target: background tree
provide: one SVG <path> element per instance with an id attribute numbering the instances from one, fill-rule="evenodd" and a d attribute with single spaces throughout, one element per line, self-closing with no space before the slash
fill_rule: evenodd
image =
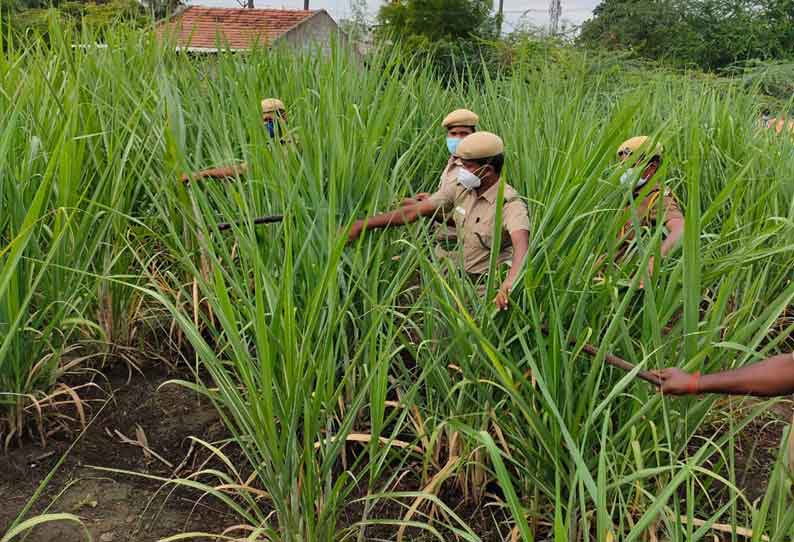
<path id="1" fill-rule="evenodd" d="M 494 54 L 493 41 L 497 38 L 496 21 L 491 12 L 492 5 L 481 0 L 398 0 L 383 5 L 379 10 L 376 37 L 380 40 L 398 40 L 404 42 L 410 50 L 430 58 L 438 68 L 440 76 L 451 77 L 459 76 L 465 70 L 468 75 L 480 74 L 483 63 L 489 63 Z"/>
<path id="2" fill-rule="evenodd" d="M 339 24 L 341 29 L 345 32 L 350 40 L 354 42 L 359 42 L 365 39 L 369 31 L 369 23 L 366 10 L 367 6 L 366 0 L 350 0 L 349 4 L 350 8 L 350 17 L 341 20 Z"/>
<path id="3" fill-rule="evenodd" d="M 468 40 L 480 38 L 495 38 L 495 21 L 491 14 L 491 5 L 481 0 L 401 0 L 384 4 L 378 12 L 379 32 L 392 38 L 413 38 L 431 42 L 442 41 Z"/>
<path id="4" fill-rule="evenodd" d="M 605 0 L 596 7 L 592 18 L 584 23 L 578 42 L 583 45 L 616 49 L 629 49 L 642 57 L 685 65 L 694 65 L 709 70 L 718 70 L 735 63 L 752 59 L 778 59 L 794 57 L 794 0 Z"/>
<path id="5" fill-rule="evenodd" d="M 95 40 L 104 41 L 104 32 L 118 22 L 130 27 L 143 27 L 170 14 L 181 4 L 181 0 L 110 0 L 94 2 L 79 0 L 0 0 L 0 9 L 16 41 L 26 41 L 42 37 L 46 39 L 51 25 L 55 23 L 65 26 L 73 26 L 94 32 Z"/>

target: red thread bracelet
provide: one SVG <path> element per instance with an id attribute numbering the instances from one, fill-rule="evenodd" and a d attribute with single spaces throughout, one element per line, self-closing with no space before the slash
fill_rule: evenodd
<path id="1" fill-rule="evenodd" d="M 692 374 L 687 390 L 690 395 L 698 395 L 700 387 L 701 371 L 697 371 Z"/>

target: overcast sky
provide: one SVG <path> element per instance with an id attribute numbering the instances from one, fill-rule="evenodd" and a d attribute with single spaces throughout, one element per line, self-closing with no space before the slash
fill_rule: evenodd
<path id="1" fill-rule="evenodd" d="M 505 20 L 505 32 L 511 31 L 523 22 L 527 22 L 536 25 L 544 25 L 548 23 L 548 12 L 549 0 L 504 0 Z M 562 20 L 574 24 L 579 24 L 590 16 L 593 8 L 600 0 L 562 0 Z M 350 14 L 349 0 L 310 0 L 310 9 L 326 9 L 334 19 L 338 20 L 346 17 Z M 302 9 L 304 0 L 254 0 L 256 8 L 277 8 Z M 211 6 L 240 7 L 236 0 L 188 0 L 188 4 Z M 370 17 L 374 17 L 384 0 L 368 0 Z"/>

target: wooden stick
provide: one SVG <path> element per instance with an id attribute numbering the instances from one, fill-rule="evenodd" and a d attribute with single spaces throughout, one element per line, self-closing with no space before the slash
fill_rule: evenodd
<path id="1" fill-rule="evenodd" d="M 256 225 L 264 224 L 275 223 L 283 221 L 284 217 L 283 215 L 269 215 L 271 216 L 266 216 L 255 218 L 253 222 L 255 226 Z M 230 229 L 234 223 L 219 223 L 217 226 L 219 231 L 222 231 Z"/>
<path id="2" fill-rule="evenodd" d="M 605 361 L 609 364 L 625 371 L 630 372 L 634 370 L 636 366 L 608 352 L 605 355 Z M 657 386 L 661 385 L 661 379 L 655 374 L 646 370 L 641 370 L 636 373 L 636 377 Z M 595 357 L 597 354 L 598 350 L 595 346 L 588 344 L 584 344 L 583 350 Z"/>
<path id="3" fill-rule="evenodd" d="M 628 372 L 633 371 L 637 366 L 611 353 L 607 352 L 605 355 L 605 361 L 610 365 Z M 657 386 L 661 385 L 661 380 L 657 375 L 649 371 L 643 370 L 639 370 L 635 376 L 640 379 Z M 596 346 L 586 343 L 582 349 L 593 357 L 597 356 L 598 350 Z M 548 327 L 544 324 L 541 328 L 545 335 L 549 334 Z M 576 344 L 576 340 L 568 341 L 572 344 Z"/>

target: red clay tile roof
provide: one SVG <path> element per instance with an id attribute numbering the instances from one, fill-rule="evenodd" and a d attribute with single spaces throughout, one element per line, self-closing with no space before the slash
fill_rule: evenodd
<path id="1" fill-rule="evenodd" d="M 167 36 L 174 41 L 175 46 L 203 49 L 216 49 L 219 39 L 221 48 L 240 49 L 248 49 L 256 42 L 263 45 L 270 44 L 291 29 L 318 12 L 314 11 L 294 10 L 218 8 L 190 6 L 179 14 L 158 25 L 157 32 L 158 37 Z"/>

